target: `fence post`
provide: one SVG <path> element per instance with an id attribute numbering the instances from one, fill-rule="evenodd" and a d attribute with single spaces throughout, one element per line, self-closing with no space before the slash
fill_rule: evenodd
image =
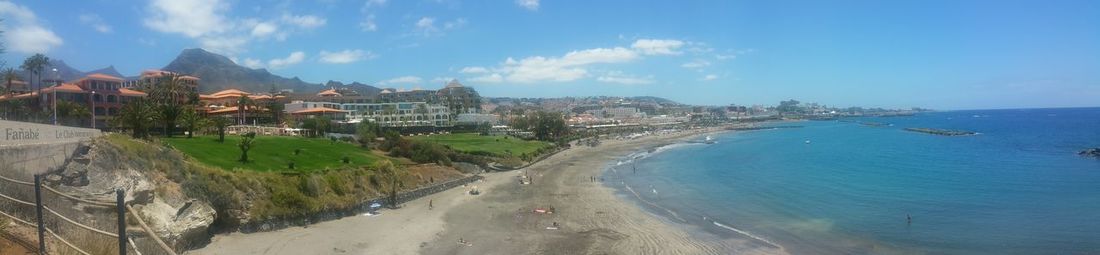
<path id="1" fill-rule="evenodd" d="M 34 174 L 34 187 L 36 199 L 36 207 L 37 231 L 39 243 L 39 254 L 47 254 L 46 247 L 44 237 L 45 227 L 43 217 L 43 205 L 41 193 L 41 174 Z"/>
<path id="2" fill-rule="evenodd" d="M 125 215 L 126 208 L 125 207 L 125 194 L 122 189 L 116 189 L 116 203 L 118 215 L 118 233 L 119 255 L 125 255 L 127 252 L 126 220 Z"/>

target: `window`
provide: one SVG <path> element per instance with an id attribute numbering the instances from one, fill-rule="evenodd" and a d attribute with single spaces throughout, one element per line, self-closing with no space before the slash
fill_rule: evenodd
<path id="1" fill-rule="evenodd" d="M 112 103 L 117 101 L 117 97 L 114 95 L 108 95 L 107 98 L 107 102 L 108 102 Z"/>
<path id="2" fill-rule="evenodd" d="M 104 116 L 106 113 L 106 111 L 104 107 L 96 107 L 95 109 L 95 113 L 93 113 L 97 116 Z"/>
<path id="3" fill-rule="evenodd" d="M 98 94 L 93 94 L 93 98 L 95 99 L 92 99 L 96 102 L 102 102 L 103 100 L 103 99 L 102 95 Z"/>
<path id="4" fill-rule="evenodd" d="M 113 108 L 108 108 L 108 115 L 113 116 L 117 115 L 118 113 L 118 108 L 117 108 L 111 107 Z"/>

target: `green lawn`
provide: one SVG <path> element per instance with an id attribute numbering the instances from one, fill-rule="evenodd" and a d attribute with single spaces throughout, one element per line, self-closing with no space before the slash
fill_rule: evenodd
<path id="1" fill-rule="evenodd" d="M 450 134 L 410 137 L 411 139 L 436 142 L 448 146 L 457 151 L 464 152 L 486 152 L 502 156 L 509 155 L 520 155 L 524 153 L 531 153 L 541 148 L 550 146 L 548 142 L 534 141 L 526 141 L 515 137 L 501 136 L 484 136 L 474 133 L 459 133 L 457 134 Z"/>
<path id="2" fill-rule="evenodd" d="M 203 163 L 225 169 L 231 169 L 238 168 L 259 171 L 283 171 L 288 170 L 288 162 L 295 162 L 295 171 L 306 172 L 340 167 L 368 165 L 383 158 L 352 144 L 341 142 L 332 143 L 329 139 L 273 136 L 257 136 L 253 149 L 249 151 L 249 163 L 238 162 L 240 151 L 237 145 L 240 138 L 238 135 L 226 135 L 225 143 L 217 143 L 217 136 L 199 136 L 189 139 L 184 137 L 166 138 L 160 138 L 166 143 Z M 349 156 L 350 164 L 344 164 L 341 160 L 343 156 Z M 301 149 L 300 155 L 294 155 L 294 149 Z"/>

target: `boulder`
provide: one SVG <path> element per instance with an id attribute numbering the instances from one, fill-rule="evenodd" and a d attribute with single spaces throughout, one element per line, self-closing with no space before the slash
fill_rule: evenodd
<path id="1" fill-rule="evenodd" d="M 216 211 L 208 203 L 197 200 L 191 200 L 179 205 L 172 205 L 158 198 L 151 203 L 139 207 L 140 214 L 156 235 L 178 251 L 199 246 L 208 242 L 210 237 L 208 227 L 215 221 Z"/>

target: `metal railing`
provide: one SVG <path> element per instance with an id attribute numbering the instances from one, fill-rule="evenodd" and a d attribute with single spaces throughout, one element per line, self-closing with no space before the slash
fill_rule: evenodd
<path id="1" fill-rule="evenodd" d="M 20 224 L 37 228 L 39 254 L 46 254 L 50 251 L 47 246 L 59 254 L 80 254 L 84 255 L 99 254 L 142 254 L 133 240 L 133 233 L 127 231 L 127 219 L 138 223 L 142 230 L 156 243 L 159 248 L 148 252 L 175 255 L 175 251 L 156 235 L 133 207 L 125 204 L 125 192 L 121 189 L 115 189 L 115 201 L 111 202 L 90 200 L 64 193 L 42 184 L 42 175 L 35 175 L 33 183 L 0 176 L 0 210 L 0 216 L 9 218 Z"/>

